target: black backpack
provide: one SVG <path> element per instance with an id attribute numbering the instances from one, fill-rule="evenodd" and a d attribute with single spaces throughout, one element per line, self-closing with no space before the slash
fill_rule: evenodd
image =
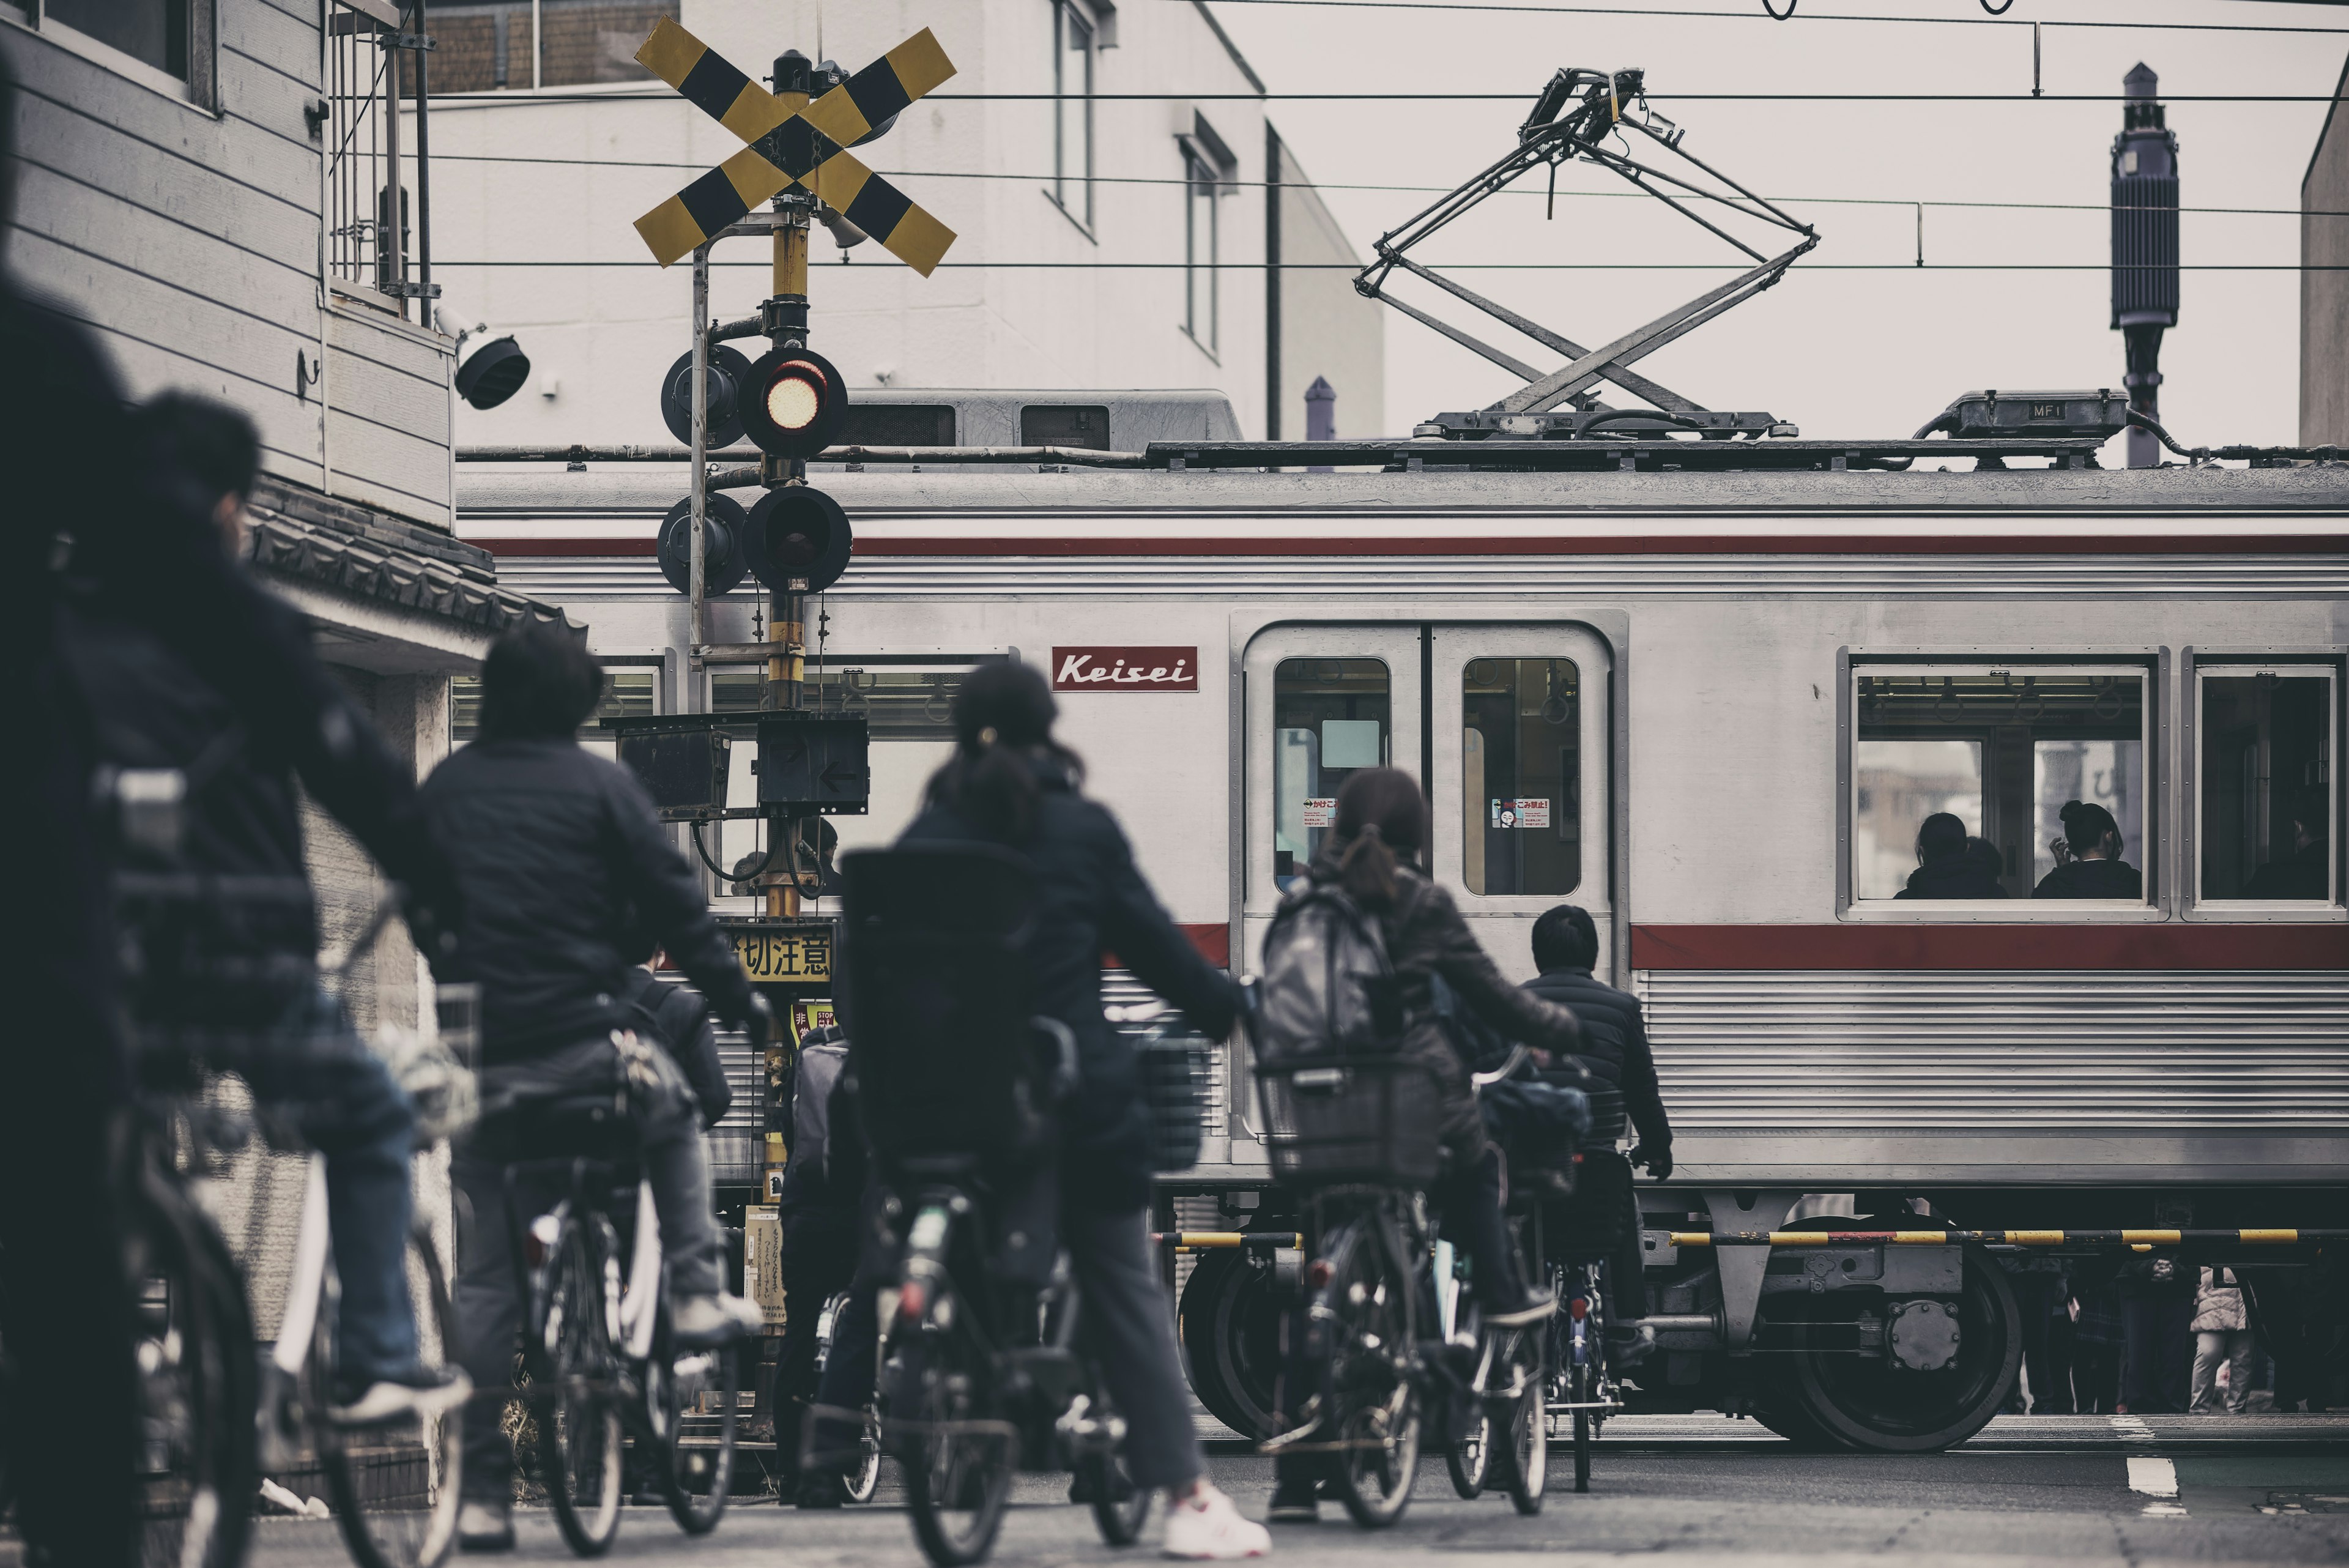
<path id="1" fill-rule="evenodd" d="M 1255 1033 L 1260 1059 L 1269 1065 L 1319 1057 L 1379 1054 L 1399 1044 L 1402 1023 L 1395 980 L 1380 922 L 1339 886 L 1308 879 L 1295 887 L 1278 909 L 1264 941 Z"/>

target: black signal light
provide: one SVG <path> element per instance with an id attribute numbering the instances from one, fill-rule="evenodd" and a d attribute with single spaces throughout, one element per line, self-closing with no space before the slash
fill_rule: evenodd
<path id="1" fill-rule="evenodd" d="M 845 383 L 828 359 L 802 347 L 773 349 L 752 365 L 739 408 L 744 430 L 761 449 L 774 455 L 804 460 L 817 456 L 836 439 L 849 401 Z"/>
<path id="2" fill-rule="evenodd" d="M 771 490 L 751 508 L 744 538 L 749 568 L 762 585 L 778 593 L 824 591 L 843 575 L 850 560 L 854 535 L 845 513 L 829 495 L 803 485 L 792 484 Z"/>
<path id="3" fill-rule="evenodd" d="M 739 504 L 722 493 L 711 493 L 705 497 L 704 591 L 710 596 L 723 595 L 740 584 L 748 569 L 744 543 L 749 528 L 746 513 Z M 664 576 L 675 591 L 689 595 L 691 501 L 689 497 L 676 504 L 665 516 L 657 539 L 657 557 Z"/>
<path id="4" fill-rule="evenodd" d="M 709 350 L 706 372 L 708 389 L 706 400 L 707 446 L 712 449 L 727 447 L 741 439 L 743 426 L 739 412 L 742 387 L 750 373 L 750 362 L 738 350 L 726 344 L 715 344 Z M 692 438 L 692 353 L 687 352 L 669 368 L 662 379 L 660 403 L 665 424 L 678 441 L 688 445 Z"/>

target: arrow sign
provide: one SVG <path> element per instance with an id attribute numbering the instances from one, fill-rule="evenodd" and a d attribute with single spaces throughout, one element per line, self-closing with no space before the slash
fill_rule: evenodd
<path id="1" fill-rule="evenodd" d="M 801 184 L 921 275 L 929 275 L 957 235 L 844 149 L 956 74 L 955 68 L 926 27 L 812 103 L 802 94 L 771 94 L 676 23 L 663 16 L 636 56 L 637 61 L 749 144 L 636 221 L 636 229 L 661 266 L 671 265 L 792 183 Z"/>

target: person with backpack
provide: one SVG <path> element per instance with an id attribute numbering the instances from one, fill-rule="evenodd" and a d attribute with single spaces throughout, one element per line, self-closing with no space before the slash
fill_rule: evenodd
<path id="1" fill-rule="evenodd" d="M 1264 1555 L 1270 1538 L 1207 1480 L 1163 1285 L 1149 1241 L 1151 1117 L 1135 1047 L 1110 1028 L 1101 1006 L 1102 955 L 1110 952 L 1211 1039 L 1229 1034 L 1242 1001 L 1238 983 L 1203 959 L 1154 896 L 1114 816 L 1080 793 L 1082 762 L 1052 736 L 1058 709 L 1042 674 L 1011 661 L 983 666 L 964 681 L 952 705 L 957 750 L 930 780 L 925 807 L 900 843 L 985 842 L 1018 850 L 1031 865 L 1040 898 L 1026 946 L 1038 1012 L 1064 1024 L 1078 1043 L 1078 1087 L 1061 1114 L 1059 1221 L 1081 1291 L 1082 1329 L 1127 1428 L 1125 1457 L 1133 1483 L 1167 1492 L 1164 1555 L 1219 1560 Z M 871 1387 L 871 1363 L 840 1354 L 825 1368 L 825 1402 L 851 1404 L 856 1387 Z"/>
<path id="2" fill-rule="evenodd" d="M 1475 1291 L 1487 1324 L 1506 1327 L 1538 1322 L 1555 1312 L 1555 1297 L 1525 1279 L 1503 1210 L 1503 1164 L 1489 1137 L 1470 1083 L 1471 1068 L 1438 1003 L 1439 981 L 1467 1012 L 1502 1036 L 1552 1054 L 1573 1054 L 1583 1042 L 1576 1014 L 1509 983 L 1477 943 L 1450 895 L 1416 864 L 1428 838 L 1428 805 L 1417 782 L 1400 769 L 1358 770 L 1336 796 L 1334 826 L 1300 886 L 1292 888 L 1266 940 L 1258 1035 L 1269 1052 L 1314 1049 L 1312 1014 L 1324 1018 L 1322 1049 L 1390 1049 L 1427 1069 L 1438 1088 L 1427 1113 L 1438 1120 L 1448 1168 L 1429 1190 L 1446 1233 L 1470 1254 Z M 1287 934 L 1309 929 L 1299 917 L 1315 908 L 1336 916 L 1321 928 L 1330 935 L 1299 944 L 1334 951 L 1369 941 L 1382 953 L 1382 977 L 1363 976 L 1359 1000 L 1337 993 L 1309 998 L 1315 971 L 1328 975 L 1354 964 L 1297 962 Z M 1318 1455 L 1280 1455 L 1271 1517 L 1278 1521 L 1308 1522 L 1317 1515 Z"/>
<path id="3" fill-rule="evenodd" d="M 731 1108 L 732 1096 L 716 1044 L 715 1030 L 705 998 L 688 983 L 667 983 L 658 979 L 658 962 L 665 956 L 657 950 L 648 961 L 629 967 L 615 997 L 624 1021 L 640 1036 L 664 1050 L 678 1065 L 698 1106 L 704 1130 L 714 1129 Z"/>

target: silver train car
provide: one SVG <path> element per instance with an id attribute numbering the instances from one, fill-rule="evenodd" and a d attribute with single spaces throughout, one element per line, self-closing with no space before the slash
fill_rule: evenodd
<path id="1" fill-rule="evenodd" d="M 1602 938 L 1598 973 L 1641 997 L 1674 1134 L 1674 1175 L 1640 1193 L 1658 1354 L 1634 1376 L 1640 1408 L 1743 1410 L 1811 1443 L 1909 1451 L 1961 1441 L 2005 1398 L 2044 1271 L 2114 1268 L 2095 1246 L 1704 1246 L 1706 1237 L 1840 1227 L 2183 1231 L 2182 1262 L 2212 1228 L 2340 1225 L 2349 1172 L 2349 949 L 2337 768 L 2349 636 L 2349 466 L 1873 469 L 1533 472 L 1447 466 L 1444 446 L 1381 472 L 892 467 L 815 474 L 856 525 L 854 565 L 809 615 L 814 690 L 874 716 L 874 813 L 833 820 L 844 845 L 886 840 L 946 751 L 945 697 L 976 662 L 1011 656 L 1050 668 L 1071 743 L 1177 919 L 1213 960 L 1247 970 L 1285 882 L 1319 846 L 1348 770 L 1387 762 L 1422 775 L 1433 803 L 1433 868 L 1506 972 L 1529 977 L 1535 918 L 1562 901 L 1588 908 Z M 651 705 L 743 702 L 750 677 L 693 660 L 686 605 L 656 567 L 654 528 L 685 490 L 679 469 L 471 464 L 460 472 L 460 533 L 495 553 L 504 583 L 566 607 Z M 1195 1386 L 1234 1427 L 1263 1428 L 1271 1342 L 1265 1253 L 1202 1253 L 1183 1303 Z M 1242 1046 L 1219 1056 L 1205 1159 L 1165 1189 L 1168 1230 L 1284 1231 Z M 1977 877 L 1961 897 L 1916 896 L 1920 825 L 1938 813 L 1961 820 Z M 2119 864 L 2084 876 L 2057 814 L 2073 800 L 2103 806 L 2119 830 Z M 709 644 L 754 639 L 755 586 L 709 602 Z M 1886 1333 L 1919 1303 L 1940 1303 L 1954 1332 L 1920 1336 Z"/>

